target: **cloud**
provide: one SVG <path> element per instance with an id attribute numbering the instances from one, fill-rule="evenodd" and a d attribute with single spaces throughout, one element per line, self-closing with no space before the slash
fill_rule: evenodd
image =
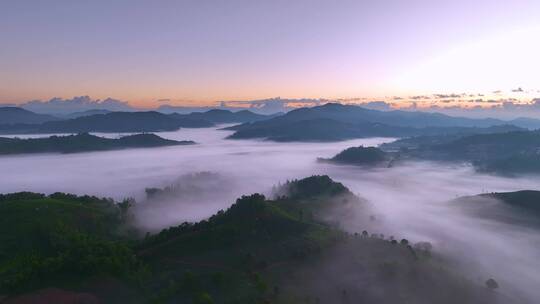
<path id="1" fill-rule="evenodd" d="M 283 99 L 279 97 L 274 98 L 255 100 L 231 101 L 221 101 L 220 103 L 223 105 L 235 107 L 242 106 L 248 106 L 250 110 L 260 113 L 265 114 L 270 114 L 280 112 L 286 112 L 294 109 L 301 106 L 316 106 L 332 101 L 325 99 L 311 99 L 307 98 L 301 99 Z"/>
<path id="2" fill-rule="evenodd" d="M 423 95 L 419 95 L 417 96 L 412 96 L 408 98 L 415 100 L 432 99 L 430 98 L 432 97 Z"/>
<path id="3" fill-rule="evenodd" d="M 360 104 L 362 107 L 375 110 L 386 111 L 392 110 L 392 104 L 388 103 L 384 101 L 373 101 L 369 102 Z"/>
<path id="4" fill-rule="evenodd" d="M 218 101 L 216 106 L 177 106 L 166 104 L 159 106 L 157 110 L 164 113 L 171 113 L 175 112 L 179 113 L 202 112 L 214 109 L 237 111 L 244 109 L 248 109 L 253 112 L 263 114 L 272 114 L 280 112 L 286 112 L 301 106 L 313 106 L 322 104 L 327 102 L 326 100 L 318 99 L 282 99 L 278 97 L 274 98 L 264 99 L 258 100 Z"/>
<path id="5" fill-rule="evenodd" d="M 454 100 L 454 105 L 449 105 L 449 100 L 438 100 L 432 103 L 419 105 L 413 104 L 401 107 L 402 110 L 417 111 L 428 111 L 437 112 L 449 115 L 476 118 L 486 118 L 488 117 L 511 120 L 519 117 L 524 117 L 540 119 L 540 98 L 535 98 L 526 103 L 513 98 L 499 99 L 466 99 Z M 461 103 L 457 106 L 455 103 Z M 447 105 L 441 106 L 446 103 Z"/>
<path id="6" fill-rule="evenodd" d="M 127 102 L 109 98 L 103 100 L 97 99 L 92 99 L 88 96 L 78 96 L 71 99 L 53 98 L 47 101 L 35 100 L 24 103 L 20 106 L 25 109 L 38 113 L 57 114 L 67 114 L 77 112 L 97 109 L 101 110 L 118 111 L 133 111 L 134 109 Z"/>
<path id="7" fill-rule="evenodd" d="M 463 97 L 464 94 L 459 94 L 453 93 L 451 94 L 434 94 L 434 97 L 441 99 L 450 98 L 458 98 Z"/>

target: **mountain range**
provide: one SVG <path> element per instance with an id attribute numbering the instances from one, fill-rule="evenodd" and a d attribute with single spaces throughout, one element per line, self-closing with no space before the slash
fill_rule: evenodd
<path id="1" fill-rule="evenodd" d="M 182 128 L 191 128 L 210 127 L 224 123 L 241 123 L 266 119 L 273 117 L 253 113 L 247 110 L 235 112 L 224 110 L 212 110 L 202 113 L 178 114 L 179 113 L 165 114 L 153 111 L 141 112 L 109 112 L 105 110 L 94 110 L 70 114 L 63 118 L 33 113 L 22 108 L 0 108 L 0 133 L 9 134 L 52 133 L 110 132 L 144 132 L 173 131 Z M 19 115 L 12 115 L 13 112 L 20 113 Z"/>
<path id="2" fill-rule="evenodd" d="M 16 124 L 20 123 L 29 124 L 38 124 L 43 123 L 49 121 L 60 120 L 60 118 L 51 115 L 43 114 L 39 114 L 17 107 L 0 107 L 0 124 Z"/>
<path id="3" fill-rule="evenodd" d="M 403 137 L 425 135 L 452 134 L 468 134 L 516 131 L 522 129 L 518 126 L 512 125 L 512 121 L 505 121 L 494 119 L 475 119 L 449 116 L 436 113 L 397 111 L 382 111 L 366 109 L 358 106 L 330 103 L 310 108 L 300 108 L 279 116 L 263 121 L 247 123 L 227 128 L 236 132 L 229 138 L 234 139 L 263 138 L 275 141 L 335 141 L 355 138 L 380 136 L 385 137 Z M 531 120 L 526 126 L 531 127 Z M 540 121 L 536 122 L 540 128 Z"/>

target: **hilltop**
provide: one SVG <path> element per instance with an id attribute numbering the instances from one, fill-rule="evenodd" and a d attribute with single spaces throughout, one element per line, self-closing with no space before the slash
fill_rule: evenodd
<path id="1" fill-rule="evenodd" d="M 342 164 L 346 164 L 362 166 L 376 166 L 386 164 L 389 162 L 391 157 L 385 152 L 375 147 L 366 147 L 361 146 L 357 147 L 351 147 L 344 150 L 329 159 L 321 158 L 318 159 L 319 161 L 333 163 Z"/>

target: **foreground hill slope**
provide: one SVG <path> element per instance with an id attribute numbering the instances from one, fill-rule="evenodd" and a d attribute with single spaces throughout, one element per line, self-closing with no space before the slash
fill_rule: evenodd
<path id="1" fill-rule="evenodd" d="M 343 185 L 325 176 L 314 176 L 277 186 L 275 200 L 257 194 L 241 197 L 231 207 L 197 223 L 184 223 L 138 240 L 128 240 L 115 233 L 129 227 L 130 207 L 136 203 L 130 199 L 118 204 L 108 200 L 57 194 L 50 196 L 22 193 L 0 197 L 0 206 L 14 218 L 7 225 L 15 225 L 10 238 L 15 239 L 31 236 L 38 239 L 32 243 L 35 254 L 20 249 L 16 255 L 4 255 L 0 261 L 0 292 L 8 295 L 6 302 L 13 303 L 25 296 L 36 297 L 56 287 L 65 293 L 79 292 L 103 302 L 145 303 L 360 303 L 512 303 L 502 295 L 471 282 L 450 271 L 425 247 L 413 246 L 406 240 L 385 239 L 377 234 L 369 237 L 367 231 L 351 234 L 341 231 L 335 217 L 331 223 L 324 219 L 330 212 L 353 206 L 363 209 L 362 202 Z M 46 208 L 47 220 L 35 213 L 35 208 Z M 14 242 L 5 242 L 3 252 L 10 252 Z M 40 233 L 24 227 L 38 227 Z"/>

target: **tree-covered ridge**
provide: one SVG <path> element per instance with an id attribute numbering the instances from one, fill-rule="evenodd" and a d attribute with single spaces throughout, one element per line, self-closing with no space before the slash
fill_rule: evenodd
<path id="1" fill-rule="evenodd" d="M 346 194 L 348 195 L 353 194 L 342 183 L 336 182 L 326 175 L 315 175 L 310 177 L 288 181 L 285 184 L 274 187 L 273 192 L 275 196 L 280 197 L 284 196 L 293 199 L 308 199 L 329 197 Z"/>
<path id="2" fill-rule="evenodd" d="M 76 288 L 83 281 L 94 276 L 110 276 L 133 280 L 141 276 L 145 270 L 135 256 L 127 241 L 123 241 L 123 224 L 127 216 L 127 211 L 130 204 L 129 200 L 117 203 L 110 199 L 105 199 L 89 196 L 79 196 L 62 193 L 55 193 L 47 196 L 42 194 L 23 192 L 0 196 L 0 209 L 3 219 L 0 224 L 0 293 L 16 293 L 57 284 L 62 287 Z"/>
<path id="3" fill-rule="evenodd" d="M 114 139 L 95 136 L 87 133 L 80 133 L 82 134 L 63 136 L 52 136 L 44 138 L 31 138 L 27 139 L 13 138 L 0 138 L 0 154 L 46 153 L 50 152 L 65 153 L 70 153 L 92 151 L 101 151 L 122 149 L 129 148 L 138 148 L 157 147 L 194 144 L 194 141 L 177 141 L 165 139 L 153 134 L 142 134 L 130 135 Z"/>
<path id="4" fill-rule="evenodd" d="M 441 268 L 441 264 L 431 260 L 431 245 L 427 243 L 411 244 L 405 239 L 401 240 L 366 231 L 348 234 L 310 214 L 325 207 L 339 207 L 348 204 L 343 198 L 353 194 L 341 184 L 334 182 L 327 176 L 315 176 L 289 182 L 277 188 L 295 188 L 292 194 L 280 196 L 273 200 L 257 194 L 240 198 L 229 209 L 219 212 L 208 220 L 193 224 L 186 223 L 167 229 L 156 235 L 147 238 L 140 249 L 141 256 L 151 264 L 157 265 L 170 280 L 170 287 L 159 294 L 159 298 L 180 302 L 194 303 L 203 296 L 215 303 L 332 303 L 336 298 L 338 302 L 399 303 L 407 299 L 415 303 L 488 303 L 496 298 L 489 295 L 488 290 L 470 283 Z M 397 292 L 379 294 L 377 288 L 389 289 Z M 417 291 L 421 285 L 423 292 Z"/>
<path id="5" fill-rule="evenodd" d="M 357 147 L 351 147 L 344 150 L 340 152 L 331 158 L 327 159 L 319 158 L 319 161 L 335 163 L 342 164 L 347 164 L 365 166 L 374 166 L 388 163 L 390 156 L 385 152 L 376 147 L 366 147 L 361 146 Z"/>
<path id="6" fill-rule="evenodd" d="M 502 174 L 540 173 L 540 131 L 519 131 L 488 134 L 480 134 L 464 136 L 443 136 L 419 137 L 404 139 L 380 146 L 385 150 L 399 151 L 402 158 L 470 162 L 478 171 Z"/>
<path id="7" fill-rule="evenodd" d="M 337 302 L 396 303 L 407 301 L 414 303 L 495 303 L 499 297 L 484 287 L 476 285 L 446 270 L 438 260 L 432 258 L 431 246 L 426 243 L 412 244 L 407 241 L 368 232 L 347 233 L 321 219 L 309 216 L 311 212 L 330 207 L 340 208 L 352 202 L 354 196 L 343 184 L 332 181 L 328 176 L 314 176 L 286 183 L 280 187 L 291 191 L 272 200 L 258 194 L 241 197 L 229 208 L 197 223 L 184 223 L 138 240 L 129 240 L 117 232 L 125 231 L 133 200 L 118 203 L 111 200 L 62 194 L 44 195 L 29 193 L 12 194 L 0 197 L 1 214 L 10 214 L 12 222 L 3 224 L 2 231 L 10 231 L 13 238 L 35 237 L 39 242 L 32 242 L 33 250 L 22 250 L 16 255 L 5 255 L 0 260 L 0 293 L 11 295 L 47 287 L 89 292 L 106 302 L 126 301 L 130 303 L 330 303 Z M 114 291 L 94 282 L 115 277 Z M 15 244 L 6 241 L 4 251 L 9 253 Z M 40 229 L 37 233 L 28 226 Z M 392 292 L 379 292 L 381 288 Z"/>

